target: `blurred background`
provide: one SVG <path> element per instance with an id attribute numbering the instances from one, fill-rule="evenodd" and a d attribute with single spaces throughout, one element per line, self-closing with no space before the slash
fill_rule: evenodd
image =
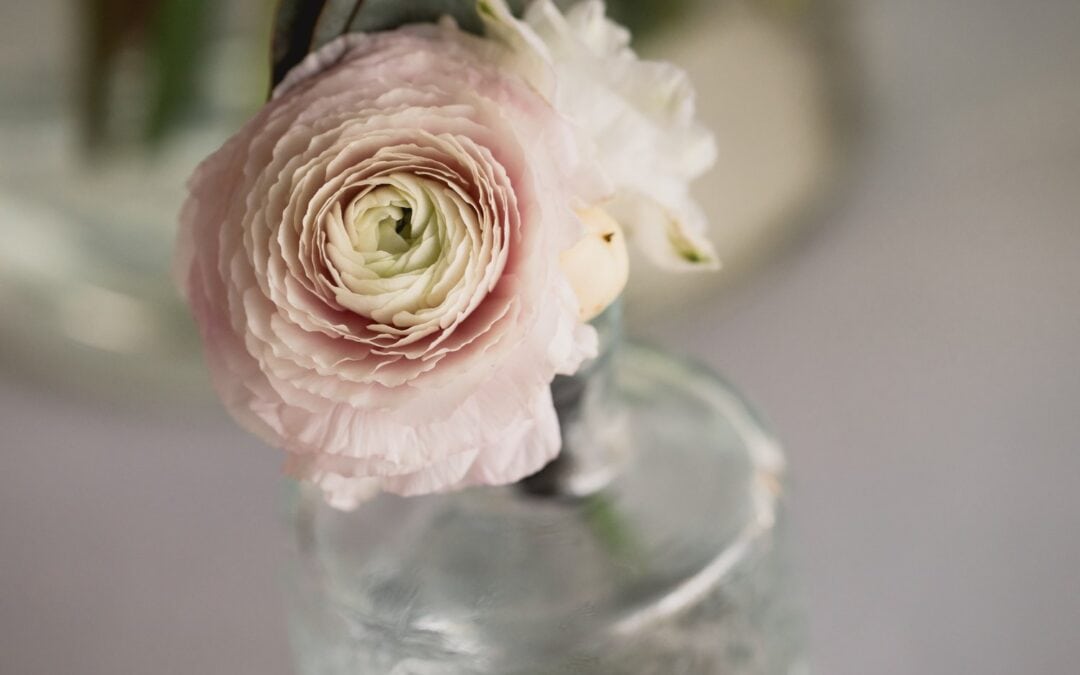
<path id="1" fill-rule="evenodd" d="M 727 267 L 720 275 L 671 278 L 638 264 L 627 302 L 631 333 L 705 360 L 736 382 L 771 420 L 794 464 L 793 529 L 816 672 L 844 675 L 1073 673 L 1079 660 L 1080 466 L 1080 4 L 1074 1 L 930 0 L 619 0 L 611 9 L 636 27 L 642 52 L 678 62 L 694 74 L 702 117 L 717 131 L 721 163 L 698 187 Z M 186 175 L 264 99 L 271 0 L 42 0 L 0 5 L 0 671 L 14 675 L 149 673 L 286 675 L 290 670 L 278 573 L 286 535 L 276 516 L 280 457 L 233 427 L 208 390 L 193 329 L 168 280 L 172 233 Z"/>

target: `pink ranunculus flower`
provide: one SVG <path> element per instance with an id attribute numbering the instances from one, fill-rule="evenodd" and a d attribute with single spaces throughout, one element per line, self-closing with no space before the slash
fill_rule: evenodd
<path id="1" fill-rule="evenodd" d="M 195 172 L 182 218 L 175 271 L 200 327 L 214 384 L 229 411 L 242 425 L 289 453 L 288 472 L 322 486 L 331 502 L 346 508 L 377 489 L 410 496 L 476 484 L 505 484 L 540 469 L 560 448 L 559 430 L 549 386 L 555 374 L 570 374 L 596 350 L 596 333 L 579 319 L 578 301 L 560 266 L 560 255 L 584 236 L 582 220 L 575 214 L 610 194 L 596 167 L 578 155 L 577 132 L 531 84 L 500 66 L 500 43 L 467 35 L 448 22 L 375 34 L 346 36 L 311 55 L 277 89 L 271 102 Z"/>

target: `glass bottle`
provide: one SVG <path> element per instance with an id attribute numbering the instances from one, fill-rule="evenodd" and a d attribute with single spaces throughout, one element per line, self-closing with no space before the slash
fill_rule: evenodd
<path id="1" fill-rule="evenodd" d="M 314 491 L 292 484 L 287 512 L 294 543 L 291 630 L 299 675 L 489 675 L 542 675 L 561 673 L 600 675 L 757 675 L 804 672 L 800 619 L 790 595 L 781 527 L 785 460 L 773 439 L 734 391 L 704 367 L 635 344 L 618 348 L 619 312 L 615 307 L 597 320 L 603 347 L 600 357 L 572 378 L 560 378 L 552 385 L 563 428 L 564 448 L 560 457 L 538 474 L 516 485 L 413 498 L 382 495 L 351 512 L 335 511 Z"/>

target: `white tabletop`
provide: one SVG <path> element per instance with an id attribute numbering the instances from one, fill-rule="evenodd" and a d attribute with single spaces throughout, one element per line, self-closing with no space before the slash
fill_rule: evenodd
<path id="1" fill-rule="evenodd" d="M 868 0 L 857 7 L 869 126 L 855 181 L 842 208 L 800 245 L 713 306 L 686 307 L 668 323 L 641 330 L 653 340 L 704 358 L 740 385 L 773 422 L 793 461 L 795 532 L 802 584 L 811 612 L 816 672 L 834 675 L 1074 673 L 1080 656 L 1080 489 L 1080 2 L 957 0 L 952 2 Z M 120 409 L 7 376 L 0 383 L 0 674 L 284 675 L 289 672 L 283 603 L 276 584 L 284 534 L 275 518 L 279 458 L 240 432 L 214 407 L 148 405 Z"/>

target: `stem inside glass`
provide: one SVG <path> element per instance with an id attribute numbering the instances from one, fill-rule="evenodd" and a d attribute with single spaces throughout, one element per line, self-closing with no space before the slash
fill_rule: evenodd
<path id="1" fill-rule="evenodd" d="M 623 416 L 614 385 L 615 362 L 622 335 L 622 301 L 617 301 L 591 322 L 599 334 L 598 356 L 588 362 L 573 376 L 557 376 L 552 385 L 552 393 L 561 428 L 562 450 L 555 459 L 538 472 L 518 483 L 526 494 L 541 497 L 574 499 L 592 495 L 604 487 L 618 470 L 623 458 L 620 449 L 629 445 L 617 442 Z"/>

